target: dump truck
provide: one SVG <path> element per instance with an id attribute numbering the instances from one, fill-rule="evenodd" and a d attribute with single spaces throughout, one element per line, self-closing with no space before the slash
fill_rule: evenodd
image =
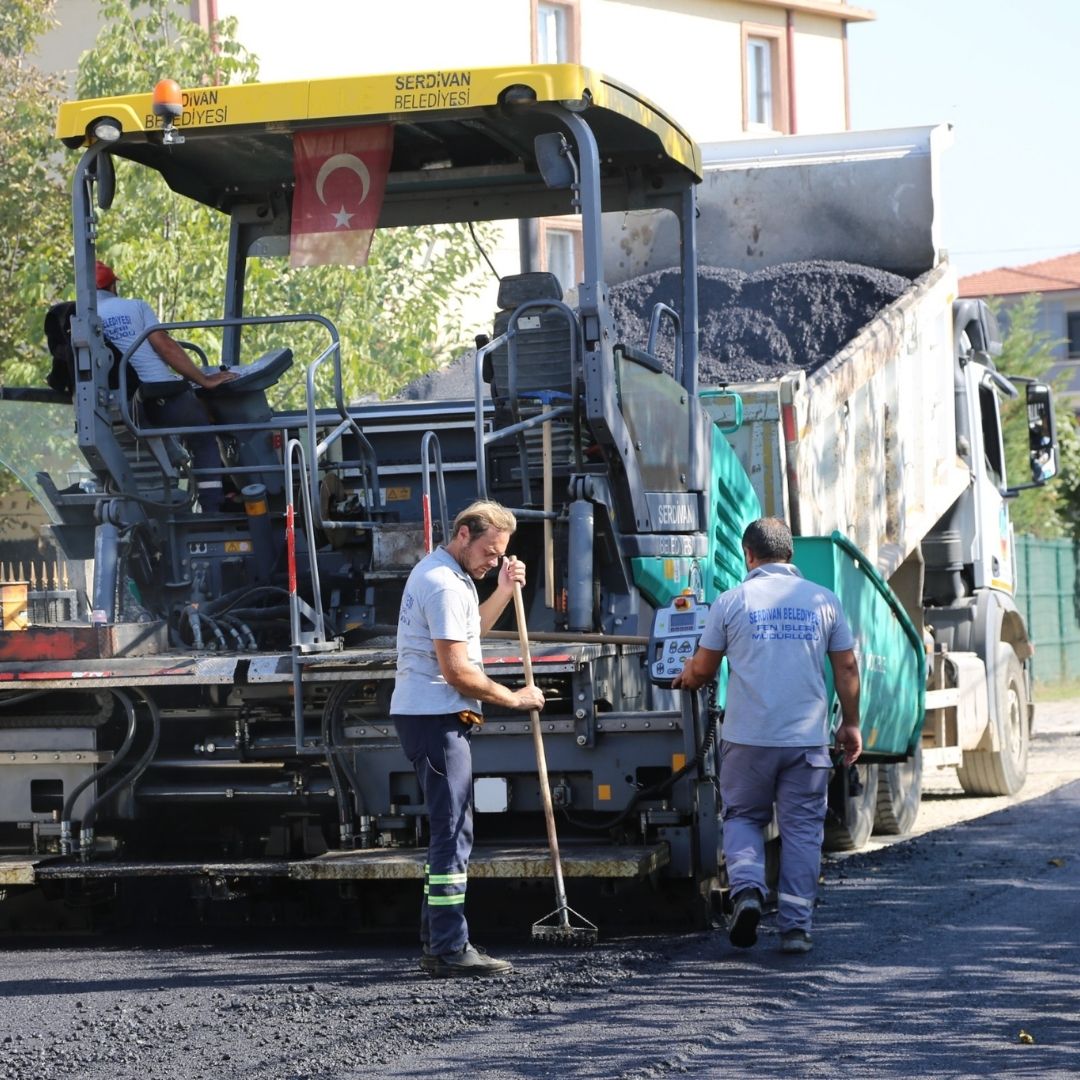
<path id="1" fill-rule="evenodd" d="M 649 637 L 675 604 L 705 604 L 742 578 L 741 532 L 762 501 L 698 378 L 698 188 L 703 176 L 699 147 L 672 118 L 621 83 L 575 64 L 437 71 L 209 88 L 68 102 L 59 110 L 57 138 L 78 154 L 72 182 L 75 297 L 63 319 L 71 352 L 70 391 L 4 388 L 5 462 L 42 497 L 55 539 L 85 594 L 72 618 L 5 630 L 0 638 L 0 761 L 6 770 L 0 805 L 0 879 L 11 905 L 45 897 L 86 911 L 127 903 L 145 914 L 187 897 L 208 917 L 241 910 L 280 917 L 334 905 L 366 925 L 385 925 L 420 896 L 426 809 L 389 717 L 397 613 L 406 576 L 425 551 L 447 537 L 454 514 L 479 496 L 501 500 L 520 521 L 510 552 L 528 563 L 527 616 L 532 675 L 547 695 L 541 722 L 566 878 L 597 895 L 597 921 L 658 910 L 703 921 L 722 889 L 716 775 L 720 712 L 716 693 L 677 694 L 651 673 Z M 584 271 L 572 288 L 528 267 L 501 280 L 489 328 L 468 354 L 470 391 L 457 398 L 350 403 L 342 390 L 348 350 L 327 311 L 249 311 L 245 288 L 252 259 L 285 266 L 303 179 L 295 147 L 307 134 L 359 130 L 386 125 L 392 134 L 378 229 L 578 215 Z M 201 319 L 161 324 L 210 368 L 227 367 L 236 377 L 201 394 L 221 450 L 221 469 L 194 465 L 183 438 L 204 431 L 148 424 L 126 362 L 109 347 L 98 310 L 94 265 L 123 209 L 114 160 L 229 218 L 221 306 Z M 806 570 L 837 586 L 861 636 L 869 758 L 887 764 L 906 755 L 923 720 L 925 646 L 869 557 L 824 520 L 825 533 L 800 538 Z M 473 743 L 478 842 L 468 871 L 474 889 L 496 880 L 502 917 L 525 920 L 548 907 L 551 867 L 529 720 L 491 708 Z M 604 231 L 638 210 L 667 220 L 677 239 L 678 296 L 650 313 L 656 334 L 635 345 L 616 318 L 604 266 Z M 509 618 L 488 637 L 485 670 L 514 687 L 525 681 L 521 644 Z M 342 150 L 314 181 L 325 205 L 327 172 L 343 163 L 357 184 L 326 210 L 343 226 L 371 192 L 371 167 Z M 196 498 L 206 481 L 219 481 L 240 497 L 218 511 Z M 301 407 L 278 398 L 283 378 L 300 369 Z"/>
<path id="2" fill-rule="evenodd" d="M 870 562 L 898 600 L 926 652 L 925 721 L 901 756 L 873 759 L 879 735 L 872 718 L 863 725 L 868 757 L 852 771 L 837 771 L 831 793 L 830 843 L 839 848 L 860 847 L 873 827 L 892 833 L 908 831 L 918 810 L 924 768 L 954 768 L 966 793 L 1012 795 L 1024 784 L 1034 707 L 1030 675 L 1031 637 L 1014 599 L 1016 572 L 1009 501 L 1021 488 L 1045 484 L 1058 469 L 1051 391 L 1045 383 L 1011 378 L 994 365 L 1002 346 L 995 318 L 983 300 L 958 299 L 957 278 L 940 237 L 939 172 L 952 129 L 943 126 L 750 140 L 703 145 L 704 179 L 698 190 L 698 244 L 701 266 L 725 268 L 722 298 L 711 307 L 701 289 L 703 335 L 710 317 L 719 323 L 702 343 L 701 394 L 750 476 L 764 512 L 787 519 L 797 537 L 842 533 Z M 668 227 L 639 212 L 607 234 L 608 277 L 615 287 L 674 264 Z M 1022 391 L 1026 394 L 1031 477 L 1006 478 L 1001 407 Z M 859 311 L 858 292 L 876 297 L 884 286 L 896 297 L 828 346 L 834 308 Z"/>

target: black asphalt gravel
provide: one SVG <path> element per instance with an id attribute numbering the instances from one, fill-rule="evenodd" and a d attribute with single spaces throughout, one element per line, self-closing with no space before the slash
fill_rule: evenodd
<path id="1" fill-rule="evenodd" d="M 417 971 L 414 946 L 293 935 L 284 929 L 226 941 L 118 939 L 7 944 L 0 990 L 0 1077 L 22 1080 L 323 1080 L 359 1077 L 635 1080 L 674 1077 L 1035 1077 L 1051 1079 L 1080 1076 L 1080 940 L 1075 929 L 1080 883 L 1080 782 L 1035 800 L 885 849 L 826 862 L 814 953 L 804 957 L 781 956 L 774 927 L 767 916 L 757 948 L 734 951 L 720 931 L 603 942 L 590 952 L 539 951 L 520 943 L 497 951 L 512 958 L 518 970 L 506 979 L 465 981 L 432 981 Z"/>
<path id="2" fill-rule="evenodd" d="M 699 382 L 704 385 L 771 379 L 797 368 L 811 373 L 841 350 L 876 314 L 910 287 L 911 280 L 870 267 L 835 261 L 803 261 L 776 265 L 749 274 L 725 267 L 699 267 Z M 679 276 L 676 270 L 662 270 L 638 277 L 611 288 L 612 309 L 622 339 L 641 348 L 647 344 L 650 316 L 658 301 L 679 310 Z M 671 335 L 660 335 L 656 351 L 667 363 L 672 363 Z"/>
<path id="3" fill-rule="evenodd" d="M 909 279 L 871 267 L 842 262 L 817 260 L 780 264 L 749 274 L 728 267 L 699 267 L 699 383 L 708 386 L 771 379 L 798 368 L 810 373 L 833 357 L 881 310 L 905 292 L 912 284 Z M 681 307 L 678 270 L 668 269 L 647 274 L 611 287 L 611 305 L 620 341 L 643 348 L 647 345 L 651 314 L 658 301 L 678 311 Z M 410 400 L 472 399 L 474 354 L 470 351 L 445 367 L 423 375 L 401 390 L 397 396 Z M 661 333 L 655 353 L 671 368 L 674 362 L 669 322 L 667 335 Z"/>

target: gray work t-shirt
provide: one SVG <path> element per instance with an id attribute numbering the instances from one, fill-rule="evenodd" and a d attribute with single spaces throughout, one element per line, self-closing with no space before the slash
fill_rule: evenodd
<path id="1" fill-rule="evenodd" d="M 440 670 L 434 647 L 434 640 L 466 641 L 468 658 L 482 670 L 481 628 L 477 590 L 472 579 L 445 549 L 440 547 L 424 558 L 410 573 L 401 602 L 397 635 L 397 667 L 395 687 L 391 701 L 391 714 L 422 715 L 449 713 L 465 710 L 481 711 L 480 701 L 462 695 L 447 683 Z"/>
<path id="2" fill-rule="evenodd" d="M 104 337 L 122 353 L 126 352 L 142 332 L 160 325 L 157 316 L 145 301 L 131 298 L 118 297 L 107 290 L 97 290 L 97 306 L 99 315 L 102 320 Z M 181 378 L 159 355 L 148 340 L 144 339 L 128 360 L 143 383 L 164 382 Z"/>
<path id="3" fill-rule="evenodd" d="M 767 563 L 752 570 L 740 585 L 722 594 L 711 606 L 700 642 L 701 647 L 725 653 L 730 666 L 723 734 L 724 741 L 761 746 L 826 746 L 831 740 L 823 667 L 828 653 L 854 649 L 854 640 L 835 593 L 803 578 L 796 567 L 787 563 Z"/>

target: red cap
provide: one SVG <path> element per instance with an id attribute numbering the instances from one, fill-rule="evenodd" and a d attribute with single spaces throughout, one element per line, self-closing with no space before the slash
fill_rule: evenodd
<path id="1" fill-rule="evenodd" d="M 110 266 L 100 261 L 96 261 L 95 275 L 96 285 L 98 289 L 109 289 L 118 279 Z"/>

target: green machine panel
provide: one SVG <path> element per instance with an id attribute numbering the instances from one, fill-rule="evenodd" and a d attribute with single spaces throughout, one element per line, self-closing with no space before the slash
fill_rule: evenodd
<path id="1" fill-rule="evenodd" d="M 861 680 L 860 718 L 865 760 L 886 759 L 913 753 L 920 737 L 925 710 L 926 655 L 922 640 L 894 593 L 858 549 L 842 533 L 834 532 L 831 537 L 795 537 L 793 561 L 805 577 L 836 592 L 855 637 Z M 836 710 L 830 665 L 826 665 L 828 692 Z"/>
<path id="2" fill-rule="evenodd" d="M 718 425 L 712 423 L 710 437 L 710 473 L 712 480 L 705 502 L 707 516 L 708 552 L 706 561 L 687 558 L 633 558 L 632 563 L 633 581 L 653 607 L 663 607 L 687 587 L 709 604 L 722 592 L 740 583 L 746 572 L 741 543 L 742 535 L 747 525 L 762 514 L 758 498 L 741 463 L 722 435 Z"/>

